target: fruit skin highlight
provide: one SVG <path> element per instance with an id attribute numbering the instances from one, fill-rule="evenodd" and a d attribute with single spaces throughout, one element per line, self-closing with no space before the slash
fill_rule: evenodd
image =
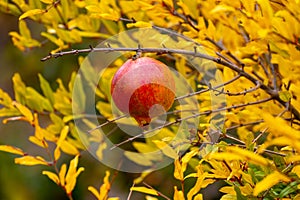
<path id="1" fill-rule="evenodd" d="M 172 74 L 169 68 L 163 63 L 152 58 L 146 57 L 141 57 L 136 59 L 130 59 L 125 62 L 116 73 L 112 79 L 111 90 L 112 99 L 119 110 L 133 117 L 141 127 L 150 123 L 152 118 L 161 114 L 162 114 L 170 109 L 174 101 L 175 95 L 175 82 Z"/>

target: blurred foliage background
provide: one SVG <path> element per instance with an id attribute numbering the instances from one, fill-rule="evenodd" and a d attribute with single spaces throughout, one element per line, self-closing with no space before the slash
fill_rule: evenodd
<path id="1" fill-rule="evenodd" d="M 72 56 L 65 58 L 63 62 L 60 60 L 53 60 L 53 62 L 41 62 L 40 59 L 47 54 L 48 54 L 52 47 L 48 46 L 38 49 L 34 49 L 22 52 L 13 45 L 8 34 L 9 32 L 18 30 L 18 18 L 14 16 L 0 13 L 0 22 L 1 26 L 0 33 L 0 57 L 1 61 L 0 68 L 0 87 L 11 95 L 13 95 L 12 81 L 11 79 L 14 73 L 18 72 L 29 86 L 30 86 L 40 91 L 37 74 L 40 73 L 50 82 L 54 89 L 56 85 L 55 79 L 61 78 L 65 84 L 68 83 L 71 72 L 77 69 L 77 59 Z M 40 176 L 44 166 L 26 167 L 14 164 L 14 155 L 0 152 L 0 199 L 11 200 L 21 200 L 30 199 L 34 200 L 45 199 L 67 199 L 63 190 L 59 188 L 45 176 Z M 34 128 L 26 123 L 11 122 L 13 123 L 4 124 L 0 123 L 0 144 L 8 144 L 15 145 L 28 150 L 34 154 L 40 151 L 40 148 L 31 144 L 28 140 L 28 136 L 34 132 Z M 88 154 L 84 154 L 79 164 L 93 167 L 89 174 L 85 174 L 81 178 L 95 183 L 99 183 L 98 177 L 103 177 L 104 174 L 103 167 Z M 85 199 L 84 196 L 89 194 L 86 188 L 85 182 L 82 182 L 82 188 L 80 185 L 74 195 L 83 197 L 78 199 Z M 39 24 L 28 24 L 34 29 L 40 29 Z M 84 189 L 81 192 L 80 188 Z"/>

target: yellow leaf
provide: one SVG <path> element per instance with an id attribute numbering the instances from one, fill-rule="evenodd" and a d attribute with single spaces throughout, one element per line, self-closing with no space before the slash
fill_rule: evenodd
<path id="1" fill-rule="evenodd" d="M 40 14 L 45 13 L 45 10 L 39 9 L 33 9 L 31 10 L 30 10 L 22 14 L 19 18 L 19 20 L 21 20 L 25 18 Z"/>
<path id="2" fill-rule="evenodd" d="M 146 195 L 145 198 L 147 200 L 158 200 L 158 199 L 152 196 Z"/>
<path id="3" fill-rule="evenodd" d="M 79 155 L 76 155 L 74 159 L 71 160 L 68 171 L 65 177 L 65 186 L 66 192 L 67 194 L 71 194 L 76 184 L 76 181 L 78 176 L 84 169 L 85 168 L 81 167 L 77 170 L 78 160 Z"/>
<path id="4" fill-rule="evenodd" d="M 111 185 L 110 184 L 109 180 L 110 172 L 108 171 L 106 171 L 106 174 L 103 180 L 104 183 L 101 185 L 100 190 L 99 200 L 106 199 L 108 195 L 108 193 L 110 190 Z"/>
<path id="5" fill-rule="evenodd" d="M 42 2 L 46 4 L 52 4 L 53 2 L 53 0 L 39 0 Z"/>
<path id="6" fill-rule="evenodd" d="M 173 0 L 163 0 L 164 4 L 165 3 L 172 8 L 174 8 Z"/>
<path id="7" fill-rule="evenodd" d="M 147 155 L 147 152 L 146 154 L 133 152 L 127 151 L 124 154 L 127 158 L 136 163 L 143 166 L 150 166 L 153 164 L 150 159 L 145 158 L 145 155 Z"/>
<path id="8" fill-rule="evenodd" d="M 66 192 L 67 194 L 71 194 L 73 190 L 75 187 L 78 175 L 85 170 L 84 169 L 83 167 L 80 167 L 72 178 L 72 179 L 69 180 L 66 184 L 65 189 L 66 187 Z"/>
<path id="9" fill-rule="evenodd" d="M 56 141 L 57 145 L 54 152 L 54 159 L 57 161 L 60 157 L 61 153 L 60 151 L 61 147 L 63 144 L 63 143 L 65 140 L 69 131 L 69 126 L 64 126 L 61 131 L 60 134 L 60 136 L 57 142 Z"/>
<path id="10" fill-rule="evenodd" d="M 237 196 L 235 195 L 229 194 L 225 194 L 227 195 L 223 195 L 220 200 L 237 200 Z"/>
<path id="11" fill-rule="evenodd" d="M 100 13 L 102 14 L 97 13 L 93 13 L 92 15 L 91 13 L 91 17 L 104 19 L 113 21 L 117 21 L 119 20 L 119 16 L 118 15 L 114 15 L 110 13 Z"/>
<path id="12" fill-rule="evenodd" d="M 285 102 L 289 102 L 290 101 L 292 96 L 290 92 L 288 91 L 282 91 L 280 92 L 279 93 L 279 98 Z"/>
<path id="13" fill-rule="evenodd" d="M 184 200 L 184 198 L 185 200 L 184 195 L 182 191 L 178 191 L 177 187 L 175 185 L 174 187 L 174 194 L 173 199 L 176 200 Z"/>
<path id="14" fill-rule="evenodd" d="M 42 32 L 41 35 L 42 36 L 46 38 L 53 43 L 60 47 L 63 47 L 64 45 L 64 43 L 62 39 L 58 38 L 57 38 L 54 36 L 48 33 L 44 32 Z"/>
<path id="15" fill-rule="evenodd" d="M 48 171 L 43 171 L 42 174 L 48 176 L 49 180 L 50 179 L 58 185 L 60 184 L 59 178 L 58 177 L 55 173 Z"/>
<path id="16" fill-rule="evenodd" d="M 57 36 L 64 41 L 68 43 L 77 43 L 82 41 L 82 39 L 80 35 L 78 34 L 77 30 L 73 29 L 69 31 L 70 30 L 56 29 Z"/>
<path id="17" fill-rule="evenodd" d="M 50 164 L 43 159 L 43 158 L 38 156 L 36 157 L 31 156 L 27 155 L 28 156 L 24 156 L 19 158 L 15 158 L 15 163 L 17 164 L 30 166 L 37 165 L 48 165 Z"/>
<path id="18" fill-rule="evenodd" d="M 184 180 L 184 176 L 183 172 L 186 171 L 182 169 L 182 167 L 181 163 L 179 159 L 175 159 L 174 164 L 174 177 L 179 180 L 182 181 Z"/>
<path id="19" fill-rule="evenodd" d="M 96 5 L 89 5 L 87 7 L 86 5 L 86 9 L 90 12 L 95 13 L 100 13 L 101 11 L 100 7 Z"/>
<path id="20" fill-rule="evenodd" d="M 183 0 L 179 1 L 177 1 L 177 5 L 180 6 L 183 10 L 185 14 L 186 15 L 190 15 L 194 18 L 197 18 L 198 17 L 197 6 L 197 1 Z"/>
<path id="21" fill-rule="evenodd" d="M 65 140 L 60 147 L 62 151 L 66 153 L 71 155 L 75 155 L 79 154 L 79 152 L 77 148 L 69 142 Z"/>
<path id="22" fill-rule="evenodd" d="M 262 11 L 263 16 L 265 19 L 265 21 L 267 21 L 271 19 L 273 15 L 273 11 L 269 1 L 261 0 L 257 0 L 258 5 L 259 4 Z"/>
<path id="23" fill-rule="evenodd" d="M 179 156 L 178 155 L 174 149 L 165 142 L 158 140 L 154 140 L 153 143 L 167 156 L 173 159 L 175 159 Z"/>
<path id="24" fill-rule="evenodd" d="M 70 162 L 69 168 L 67 173 L 66 176 L 66 182 L 72 182 L 70 181 L 75 174 L 76 173 L 76 169 L 78 164 L 78 160 L 79 156 L 78 155 L 74 157 Z"/>
<path id="25" fill-rule="evenodd" d="M 90 186 L 89 185 L 88 189 L 91 193 L 92 192 L 93 195 L 98 199 L 100 199 L 100 194 L 99 193 L 94 187 Z"/>
<path id="26" fill-rule="evenodd" d="M 256 184 L 254 189 L 253 191 L 253 195 L 256 196 L 260 193 L 266 190 L 267 190 L 278 183 L 283 181 L 284 182 L 288 182 L 290 181 L 289 177 L 288 177 L 281 173 L 277 171 L 274 171 L 274 172 L 268 175 L 261 181 Z"/>
<path id="27" fill-rule="evenodd" d="M 29 137 L 29 141 L 30 141 L 35 144 L 43 148 L 47 148 L 48 146 L 47 142 L 44 140 L 42 140 L 38 138 L 35 136 L 31 136 Z"/>
<path id="28" fill-rule="evenodd" d="M 59 172 L 59 179 L 62 186 L 65 186 L 65 177 L 67 169 L 67 165 L 65 164 L 64 163 L 61 167 L 60 171 Z"/>
<path id="29" fill-rule="evenodd" d="M 218 5 L 214 7 L 215 8 L 211 10 L 210 13 L 211 14 L 217 14 L 219 12 L 223 13 L 226 12 L 230 12 L 228 11 L 232 12 L 236 9 L 230 6 L 224 5 Z"/>
<path id="30" fill-rule="evenodd" d="M 193 150 L 185 154 L 182 159 L 181 158 L 182 163 L 188 163 L 192 157 L 196 155 L 198 153 L 198 149 L 194 150 Z"/>
<path id="31" fill-rule="evenodd" d="M 67 136 L 67 135 L 69 131 L 69 126 L 64 126 L 62 130 L 61 131 L 59 140 L 57 142 L 57 146 L 61 146 L 63 142 Z"/>
<path id="32" fill-rule="evenodd" d="M 96 152 L 97 157 L 99 160 L 103 160 L 103 151 L 107 148 L 107 144 L 105 143 L 100 143 Z"/>
<path id="33" fill-rule="evenodd" d="M 203 195 L 201 194 L 197 194 L 194 198 L 193 200 L 203 200 Z"/>
<path id="34" fill-rule="evenodd" d="M 150 145 L 146 143 L 140 142 L 133 142 L 132 144 L 136 150 L 137 150 L 142 153 L 149 153 L 154 152 L 160 149 L 157 148 L 157 147 Z"/>
<path id="35" fill-rule="evenodd" d="M 207 175 L 207 172 L 203 172 L 200 166 L 198 166 L 197 171 L 197 175 L 198 177 L 196 182 L 194 186 L 190 190 L 187 195 L 187 199 L 190 200 L 192 200 L 193 196 L 197 194 L 200 190 L 202 188 L 207 185 L 203 185 L 204 183 L 204 181 Z"/>
<path id="36" fill-rule="evenodd" d="M 300 165 L 295 165 L 297 166 L 293 167 L 292 172 L 295 173 L 299 178 L 300 176 Z"/>
<path id="37" fill-rule="evenodd" d="M 236 193 L 236 191 L 235 191 L 233 186 L 225 186 L 220 189 L 218 190 L 221 192 L 227 194 L 235 195 Z"/>
<path id="38" fill-rule="evenodd" d="M 58 147 L 56 147 L 54 151 L 54 160 L 56 161 L 60 158 L 61 154 L 60 148 Z"/>
<path id="39" fill-rule="evenodd" d="M 260 165 L 267 166 L 270 164 L 268 159 L 265 158 L 251 151 L 237 147 L 233 146 L 228 146 L 230 147 L 226 147 L 226 152 L 215 153 L 211 153 L 209 156 L 210 159 L 225 160 L 231 161 L 234 160 L 243 160 L 248 161 L 254 164 Z"/>
<path id="40" fill-rule="evenodd" d="M 138 187 L 131 187 L 130 189 L 131 191 L 135 191 L 147 194 L 158 196 L 158 194 L 156 190 L 142 186 Z"/>
<path id="41" fill-rule="evenodd" d="M 277 117 L 276 118 L 271 115 L 272 114 L 267 113 L 263 113 L 263 115 L 262 116 L 265 122 L 268 126 L 270 131 L 273 135 L 277 137 L 283 135 L 281 136 L 285 136 L 290 139 L 296 141 L 300 140 L 300 131 L 297 130 L 291 127 L 284 119 Z"/>
<path id="42" fill-rule="evenodd" d="M 25 106 L 15 101 L 14 100 L 13 104 L 22 114 L 23 115 L 26 117 L 29 122 L 32 122 L 34 118 L 31 111 Z"/>
<path id="43" fill-rule="evenodd" d="M 22 21 L 19 21 L 19 27 L 20 35 L 27 39 L 31 39 L 31 34 L 29 29 L 25 21 L 24 20 L 20 20 Z"/>
<path id="44" fill-rule="evenodd" d="M 104 33 L 96 32 L 81 31 L 77 31 L 80 36 L 84 37 L 99 38 L 108 38 L 111 36 L 109 35 Z"/>
<path id="45" fill-rule="evenodd" d="M 145 178 L 147 176 L 153 171 L 149 170 L 151 171 L 145 170 L 147 171 L 143 171 L 139 177 L 134 179 L 134 184 L 138 184 L 142 182 Z"/>
<path id="46" fill-rule="evenodd" d="M 151 23 L 147 22 L 140 21 L 133 23 L 130 23 L 126 25 L 128 29 L 129 28 L 135 27 L 142 28 L 152 27 Z"/>
<path id="47" fill-rule="evenodd" d="M 22 152 L 24 151 L 20 149 L 19 148 L 7 145 L 0 145 L 0 151 L 2 151 L 15 154 L 19 155 L 23 155 L 22 156 L 26 154 L 27 153 Z"/>

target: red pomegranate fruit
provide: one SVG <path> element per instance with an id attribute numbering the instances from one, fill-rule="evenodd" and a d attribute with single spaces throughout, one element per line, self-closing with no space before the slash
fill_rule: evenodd
<path id="1" fill-rule="evenodd" d="M 141 57 L 136 59 L 130 59 L 125 62 L 115 74 L 112 80 L 111 91 L 112 99 L 119 110 L 133 117 L 141 127 L 150 123 L 152 118 L 160 115 L 169 110 L 174 101 L 175 95 L 175 83 L 174 78 L 169 68 L 163 63 L 150 57 Z"/>

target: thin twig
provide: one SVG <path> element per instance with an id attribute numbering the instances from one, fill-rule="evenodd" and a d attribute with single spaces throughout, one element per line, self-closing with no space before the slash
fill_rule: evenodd
<path id="1" fill-rule="evenodd" d="M 133 190 L 130 190 L 129 194 L 128 195 L 127 200 L 130 200 L 131 196 L 132 196 Z M 131 187 L 134 187 L 135 184 L 134 181 Z"/>
<path id="2" fill-rule="evenodd" d="M 135 52 L 139 51 L 143 53 L 152 53 L 167 54 L 172 53 L 188 55 L 205 59 L 217 62 L 219 61 L 219 59 L 212 56 L 210 56 L 206 54 L 193 51 L 184 50 L 180 49 L 173 49 L 162 47 L 164 48 L 154 48 L 134 47 L 118 47 L 114 48 L 110 47 L 101 47 L 99 48 L 78 49 L 73 49 L 73 50 L 55 53 L 51 53 L 47 56 L 41 59 L 41 61 L 45 61 L 50 59 L 53 58 L 57 58 L 62 56 L 69 55 L 84 53 L 97 52 L 111 52 L 115 51 L 126 52 Z"/>
<path id="3" fill-rule="evenodd" d="M 263 149 L 263 152 L 266 153 L 267 153 L 280 156 L 284 157 L 288 155 L 274 151 L 266 149 Z M 246 148 L 246 145 L 242 145 L 230 144 L 231 146 L 235 146 L 233 145 L 241 147 Z M 254 150 L 256 150 L 260 147 L 258 146 L 259 147 L 254 147 Z"/>
<path id="4" fill-rule="evenodd" d="M 258 136 L 257 137 L 253 139 L 252 143 L 254 144 L 255 143 L 265 134 L 268 129 L 268 127 L 266 128 L 260 132 Z"/>
<path id="5" fill-rule="evenodd" d="M 116 121 L 123 118 L 127 117 L 129 115 L 121 115 L 123 116 L 119 116 L 111 120 L 107 120 L 107 121 L 103 123 L 88 131 L 88 133 L 90 133 L 108 124 Z"/>
<path id="6" fill-rule="evenodd" d="M 181 96 L 176 98 L 176 100 L 187 98 L 193 96 L 204 93 L 210 91 L 210 89 L 217 89 L 224 86 L 229 84 L 233 82 L 241 77 L 242 76 L 238 75 L 229 80 L 223 83 L 218 85 L 211 88 L 209 88 L 198 91 L 184 95 Z"/>
<path id="7" fill-rule="evenodd" d="M 171 199 L 162 193 L 153 188 L 153 187 L 145 182 L 142 182 L 145 186 L 156 191 L 158 194 L 160 196 L 167 200 L 171 200 Z"/>
<path id="8" fill-rule="evenodd" d="M 223 87 L 222 90 L 218 90 L 213 88 L 214 87 L 209 88 L 213 91 L 219 92 L 217 93 L 219 94 L 224 94 L 230 96 L 234 96 L 247 95 L 245 94 L 250 93 L 260 88 L 261 84 L 261 82 L 257 82 L 256 86 L 249 89 L 246 89 L 240 92 L 235 92 L 234 94 L 234 92 L 224 91 Z"/>
<path id="9" fill-rule="evenodd" d="M 273 86 L 274 90 L 278 91 L 276 90 L 278 90 L 277 83 L 277 74 L 275 70 L 274 66 L 271 60 L 272 60 L 272 56 L 271 52 L 270 45 L 268 45 L 268 54 L 265 56 L 267 57 L 266 61 L 268 64 L 271 70 L 272 76 L 273 76 L 272 83 L 273 81 Z"/>
<path id="10" fill-rule="evenodd" d="M 210 114 L 224 111 L 248 106 L 253 105 L 260 104 L 272 100 L 271 96 L 270 98 L 268 98 L 260 100 L 254 102 L 250 102 L 242 104 L 234 105 L 229 107 L 221 108 L 214 110 L 209 110 L 192 115 L 184 118 L 178 119 L 174 121 L 169 122 L 163 125 L 147 131 L 143 131 L 143 132 L 127 139 L 117 144 L 110 148 L 110 150 L 114 150 L 113 149 L 122 145 L 126 143 L 134 140 L 147 134 L 148 133 L 156 131 L 161 129 L 175 124 L 186 120 L 198 117 L 204 115 L 210 115 Z"/>

